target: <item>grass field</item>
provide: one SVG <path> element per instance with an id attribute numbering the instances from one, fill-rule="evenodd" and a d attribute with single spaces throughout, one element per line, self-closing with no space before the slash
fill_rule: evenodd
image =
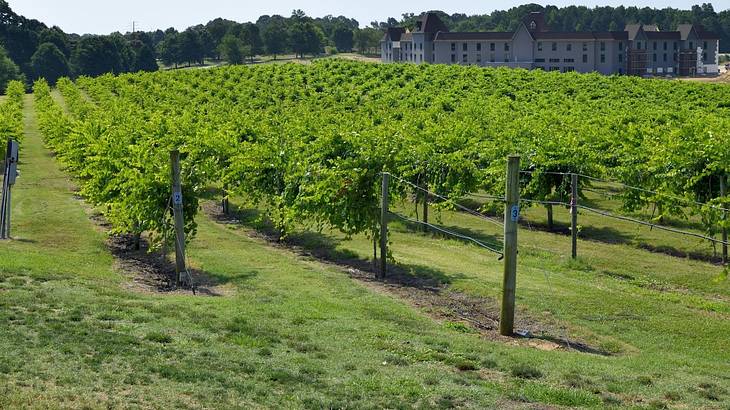
<path id="1" fill-rule="evenodd" d="M 545 337 L 534 341 L 577 340 L 604 354 L 587 353 L 527 340 L 497 338 L 452 315 L 460 306 L 439 306 L 414 299 L 434 292 L 455 300 L 468 298 L 492 309 L 499 294 L 501 267 L 495 256 L 463 243 L 415 231 L 414 227 L 393 221 L 391 240 L 397 271 L 432 284 L 436 291 L 350 278 L 346 267 L 306 256 L 309 251 L 324 255 L 331 261 L 365 266 L 373 244 L 365 237 L 344 238 L 332 232 L 298 232 L 289 239 L 305 251 L 276 246 L 255 234 L 255 212 L 240 212 L 241 223 L 223 223 L 201 212 L 199 233 L 189 248 L 191 265 L 215 282 L 215 296 L 146 292 L 131 284 L 133 273 L 121 270 L 105 244 L 106 234 L 91 221 L 94 213 L 73 195 L 73 186 L 41 141 L 35 122 L 32 97 L 26 98 L 26 136 L 13 211 L 14 241 L 0 243 L 0 322 L 5 331 L 0 332 L 0 407 L 89 407 L 401 408 L 578 407 L 728 408 L 730 404 L 730 285 L 718 266 L 640 250 L 633 241 L 609 244 L 598 241 L 580 241 L 580 261 L 568 261 L 569 237 L 522 228 L 518 288 L 518 326 Z M 446 211 L 432 215 L 439 222 L 488 241 L 500 239 L 500 228 L 463 214 Z M 652 232 L 644 240 L 665 241 L 668 246 L 692 246 L 667 235 Z M 535 208 L 526 215 L 536 223 L 544 212 Z"/>

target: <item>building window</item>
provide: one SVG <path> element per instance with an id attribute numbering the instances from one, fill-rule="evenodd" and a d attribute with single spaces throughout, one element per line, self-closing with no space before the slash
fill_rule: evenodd
<path id="1" fill-rule="evenodd" d="M 462 51 L 468 51 L 468 45 L 467 43 L 463 43 L 462 47 Z"/>
<path id="2" fill-rule="evenodd" d="M 510 49 L 509 43 L 505 43 L 504 47 L 504 51 L 509 51 Z"/>
<path id="3" fill-rule="evenodd" d="M 641 50 L 642 48 L 642 44 L 639 40 L 637 43 L 637 50 Z"/>
<path id="4" fill-rule="evenodd" d="M 550 71 L 560 71 L 560 67 L 555 66 L 551 66 L 550 69 Z"/>
<path id="5" fill-rule="evenodd" d="M 588 50 L 588 43 L 584 42 L 582 45 L 582 50 L 585 52 L 589 51 Z"/>
<path id="6" fill-rule="evenodd" d="M 456 49 L 456 43 L 451 43 L 451 51 L 455 51 Z"/>
<path id="7" fill-rule="evenodd" d="M 557 51 L 557 42 L 553 42 L 552 45 L 552 51 Z"/>
<path id="8" fill-rule="evenodd" d="M 560 63 L 560 59 L 558 58 L 550 58 L 549 61 L 551 63 Z"/>
<path id="9" fill-rule="evenodd" d="M 663 61 L 666 62 L 668 61 L 668 57 L 667 53 L 664 53 L 663 56 Z"/>
<path id="10" fill-rule="evenodd" d="M 572 43 L 568 43 L 566 46 L 566 51 L 572 51 Z"/>
<path id="11" fill-rule="evenodd" d="M 508 53 L 504 55 L 506 56 L 505 57 L 504 62 L 506 63 L 510 62 L 510 54 Z"/>
<path id="12" fill-rule="evenodd" d="M 572 58 L 567 58 L 562 61 L 565 63 L 574 63 L 574 59 Z"/>
<path id="13" fill-rule="evenodd" d="M 496 47 L 495 43 L 490 43 L 490 51 L 495 51 Z"/>
<path id="14" fill-rule="evenodd" d="M 600 58 L 600 62 L 603 63 L 605 63 L 605 54 L 601 54 Z"/>
<path id="15" fill-rule="evenodd" d="M 663 44 L 663 49 L 665 52 L 668 48 L 668 43 L 665 41 Z"/>
<path id="16" fill-rule="evenodd" d="M 605 42 L 601 42 L 600 45 L 600 49 L 601 51 L 605 51 L 606 47 L 606 43 Z"/>
<path id="17" fill-rule="evenodd" d="M 623 54 L 619 54 L 618 57 L 618 59 L 619 63 L 623 63 Z"/>
<path id="18" fill-rule="evenodd" d="M 706 49 L 708 48 L 708 44 L 706 40 L 703 44 L 703 49 L 707 50 Z"/>
<path id="19" fill-rule="evenodd" d="M 477 51 L 481 51 L 482 49 L 482 45 L 481 43 L 477 43 L 476 45 L 476 49 Z"/>
<path id="20" fill-rule="evenodd" d="M 653 43 L 653 50 L 657 50 L 657 43 L 655 40 Z"/>
<path id="21" fill-rule="evenodd" d="M 476 57 L 476 61 L 477 63 L 481 63 L 482 57 L 481 59 L 481 54 L 477 54 Z"/>
<path id="22" fill-rule="evenodd" d="M 423 43 L 419 43 L 419 47 L 420 51 L 423 51 Z"/>
<path id="23" fill-rule="evenodd" d="M 545 61 L 545 59 L 543 58 L 536 58 L 534 61 L 537 63 L 544 63 Z"/>
<path id="24" fill-rule="evenodd" d="M 456 62 L 456 56 L 455 54 L 451 54 L 451 62 L 454 63 Z"/>
<path id="25" fill-rule="evenodd" d="M 624 47 L 623 46 L 623 42 L 619 42 L 618 45 L 619 51 L 623 51 Z"/>
<path id="26" fill-rule="evenodd" d="M 653 62 L 657 62 L 657 54 L 653 54 Z"/>
<path id="27" fill-rule="evenodd" d="M 535 22 L 536 21 L 531 21 L 530 26 L 530 30 L 534 31 L 535 29 L 536 31 L 537 26 Z"/>
<path id="28" fill-rule="evenodd" d="M 695 50 L 694 49 L 694 44 L 693 42 L 689 42 L 689 49 Z"/>
<path id="29" fill-rule="evenodd" d="M 583 54 L 582 58 L 582 62 L 584 63 L 588 63 L 588 56 L 587 54 Z"/>
<path id="30" fill-rule="evenodd" d="M 570 66 L 566 67 L 565 66 L 564 71 L 565 73 L 572 72 L 576 71 L 575 70 L 575 68 Z"/>
<path id="31" fill-rule="evenodd" d="M 543 50 L 543 46 L 542 42 L 538 42 L 537 45 L 537 49 L 538 51 L 542 51 Z"/>
<path id="32" fill-rule="evenodd" d="M 462 58 L 462 62 L 465 63 L 469 62 L 468 61 L 468 56 L 467 54 L 463 54 Z"/>

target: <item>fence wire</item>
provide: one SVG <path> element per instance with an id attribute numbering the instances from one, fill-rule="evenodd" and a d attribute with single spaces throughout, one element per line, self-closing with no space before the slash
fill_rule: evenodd
<path id="1" fill-rule="evenodd" d="M 422 192 L 452 204 L 457 208 L 471 215 L 487 221 L 500 227 L 504 227 L 503 222 L 487 216 L 470 208 L 464 206 L 458 203 L 453 200 L 430 191 L 408 181 L 398 177 L 392 174 L 388 174 L 393 178 Z"/>
<path id="2" fill-rule="evenodd" d="M 436 231 L 468 241 L 473 243 L 480 247 L 492 252 L 500 256 L 500 260 L 503 256 L 503 251 L 497 249 L 479 240 L 472 237 L 454 232 L 442 227 L 429 223 L 412 219 L 389 210 L 389 214 L 394 216 L 402 220 L 410 223 L 417 224 L 428 227 Z"/>

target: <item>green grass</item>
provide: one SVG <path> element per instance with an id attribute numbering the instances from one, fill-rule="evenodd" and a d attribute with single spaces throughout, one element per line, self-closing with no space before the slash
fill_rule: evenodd
<path id="1" fill-rule="evenodd" d="M 130 290 L 128 277 L 117 270 L 105 246 L 105 235 L 88 220 L 90 212 L 72 195 L 73 186 L 42 144 L 34 121 L 32 100 L 26 99 L 26 137 L 22 152 L 21 177 L 14 192 L 13 231 L 17 239 L 0 245 L 0 407 L 156 407 L 385 408 L 516 407 L 529 403 L 576 407 L 635 406 L 727 407 L 730 403 L 730 354 L 727 345 L 730 288 L 727 282 L 712 282 L 720 270 L 712 265 L 648 253 L 633 246 L 581 242 L 581 262 L 573 263 L 560 256 L 570 246 L 567 238 L 542 232 L 520 231 L 521 248 L 518 287 L 518 314 L 567 327 L 567 333 L 618 353 L 609 357 L 564 351 L 545 351 L 488 340 L 461 323 L 435 321 L 406 302 L 354 281 L 340 269 L 253 238 L 249 227 L 217 224 L 201 214 L 199 233 L 189 249 L 191 263 L 221 284 L 226 297 L 147 294 Z M 393 250 L 396 261 L 416 275 L 430 274 L 448 284 L 452 290 L 489 298 L 498 297 L 501 267 L 495 257 L 474 247 L 414 232 L 401 224 L 393 224 Z M 366 258 L 372 246 L 361 236 L 348 241 L 333 233 L 324 237 L 309 233 L 308 242 Z M 458 213 L 443 212 L 441 221 L 486 237 L 500 235 L 494 228 Z"/>

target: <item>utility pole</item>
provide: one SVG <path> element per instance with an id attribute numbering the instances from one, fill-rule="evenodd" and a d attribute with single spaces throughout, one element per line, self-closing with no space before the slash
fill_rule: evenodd
<path id="1" fill-rule="evenodd" d="M 182 275 L 186 272 L 185 251 L 185 237 L 184 226 L 183 199 L 181 186 L 180 173 L 179 150 L 170 151 L 172 187 L 172 198 L 174 218 L 175 238 L 177 285 L 180 286 L 182 282 Z"/>
<path id="2" fill-rule="evenodd" d="M 519 188 L 520 156 L 511 154 L 508 158 L 506 185 L 506 196 L 504 226 L 504 253 L 503 257 L 504 263 L 503 290 L 500 318 L 500 334 L 504 336 L 512 336 L 514 331 L 517 255 L 517 243 L 518 223 L 520 211 L 519 206 Z"/>

